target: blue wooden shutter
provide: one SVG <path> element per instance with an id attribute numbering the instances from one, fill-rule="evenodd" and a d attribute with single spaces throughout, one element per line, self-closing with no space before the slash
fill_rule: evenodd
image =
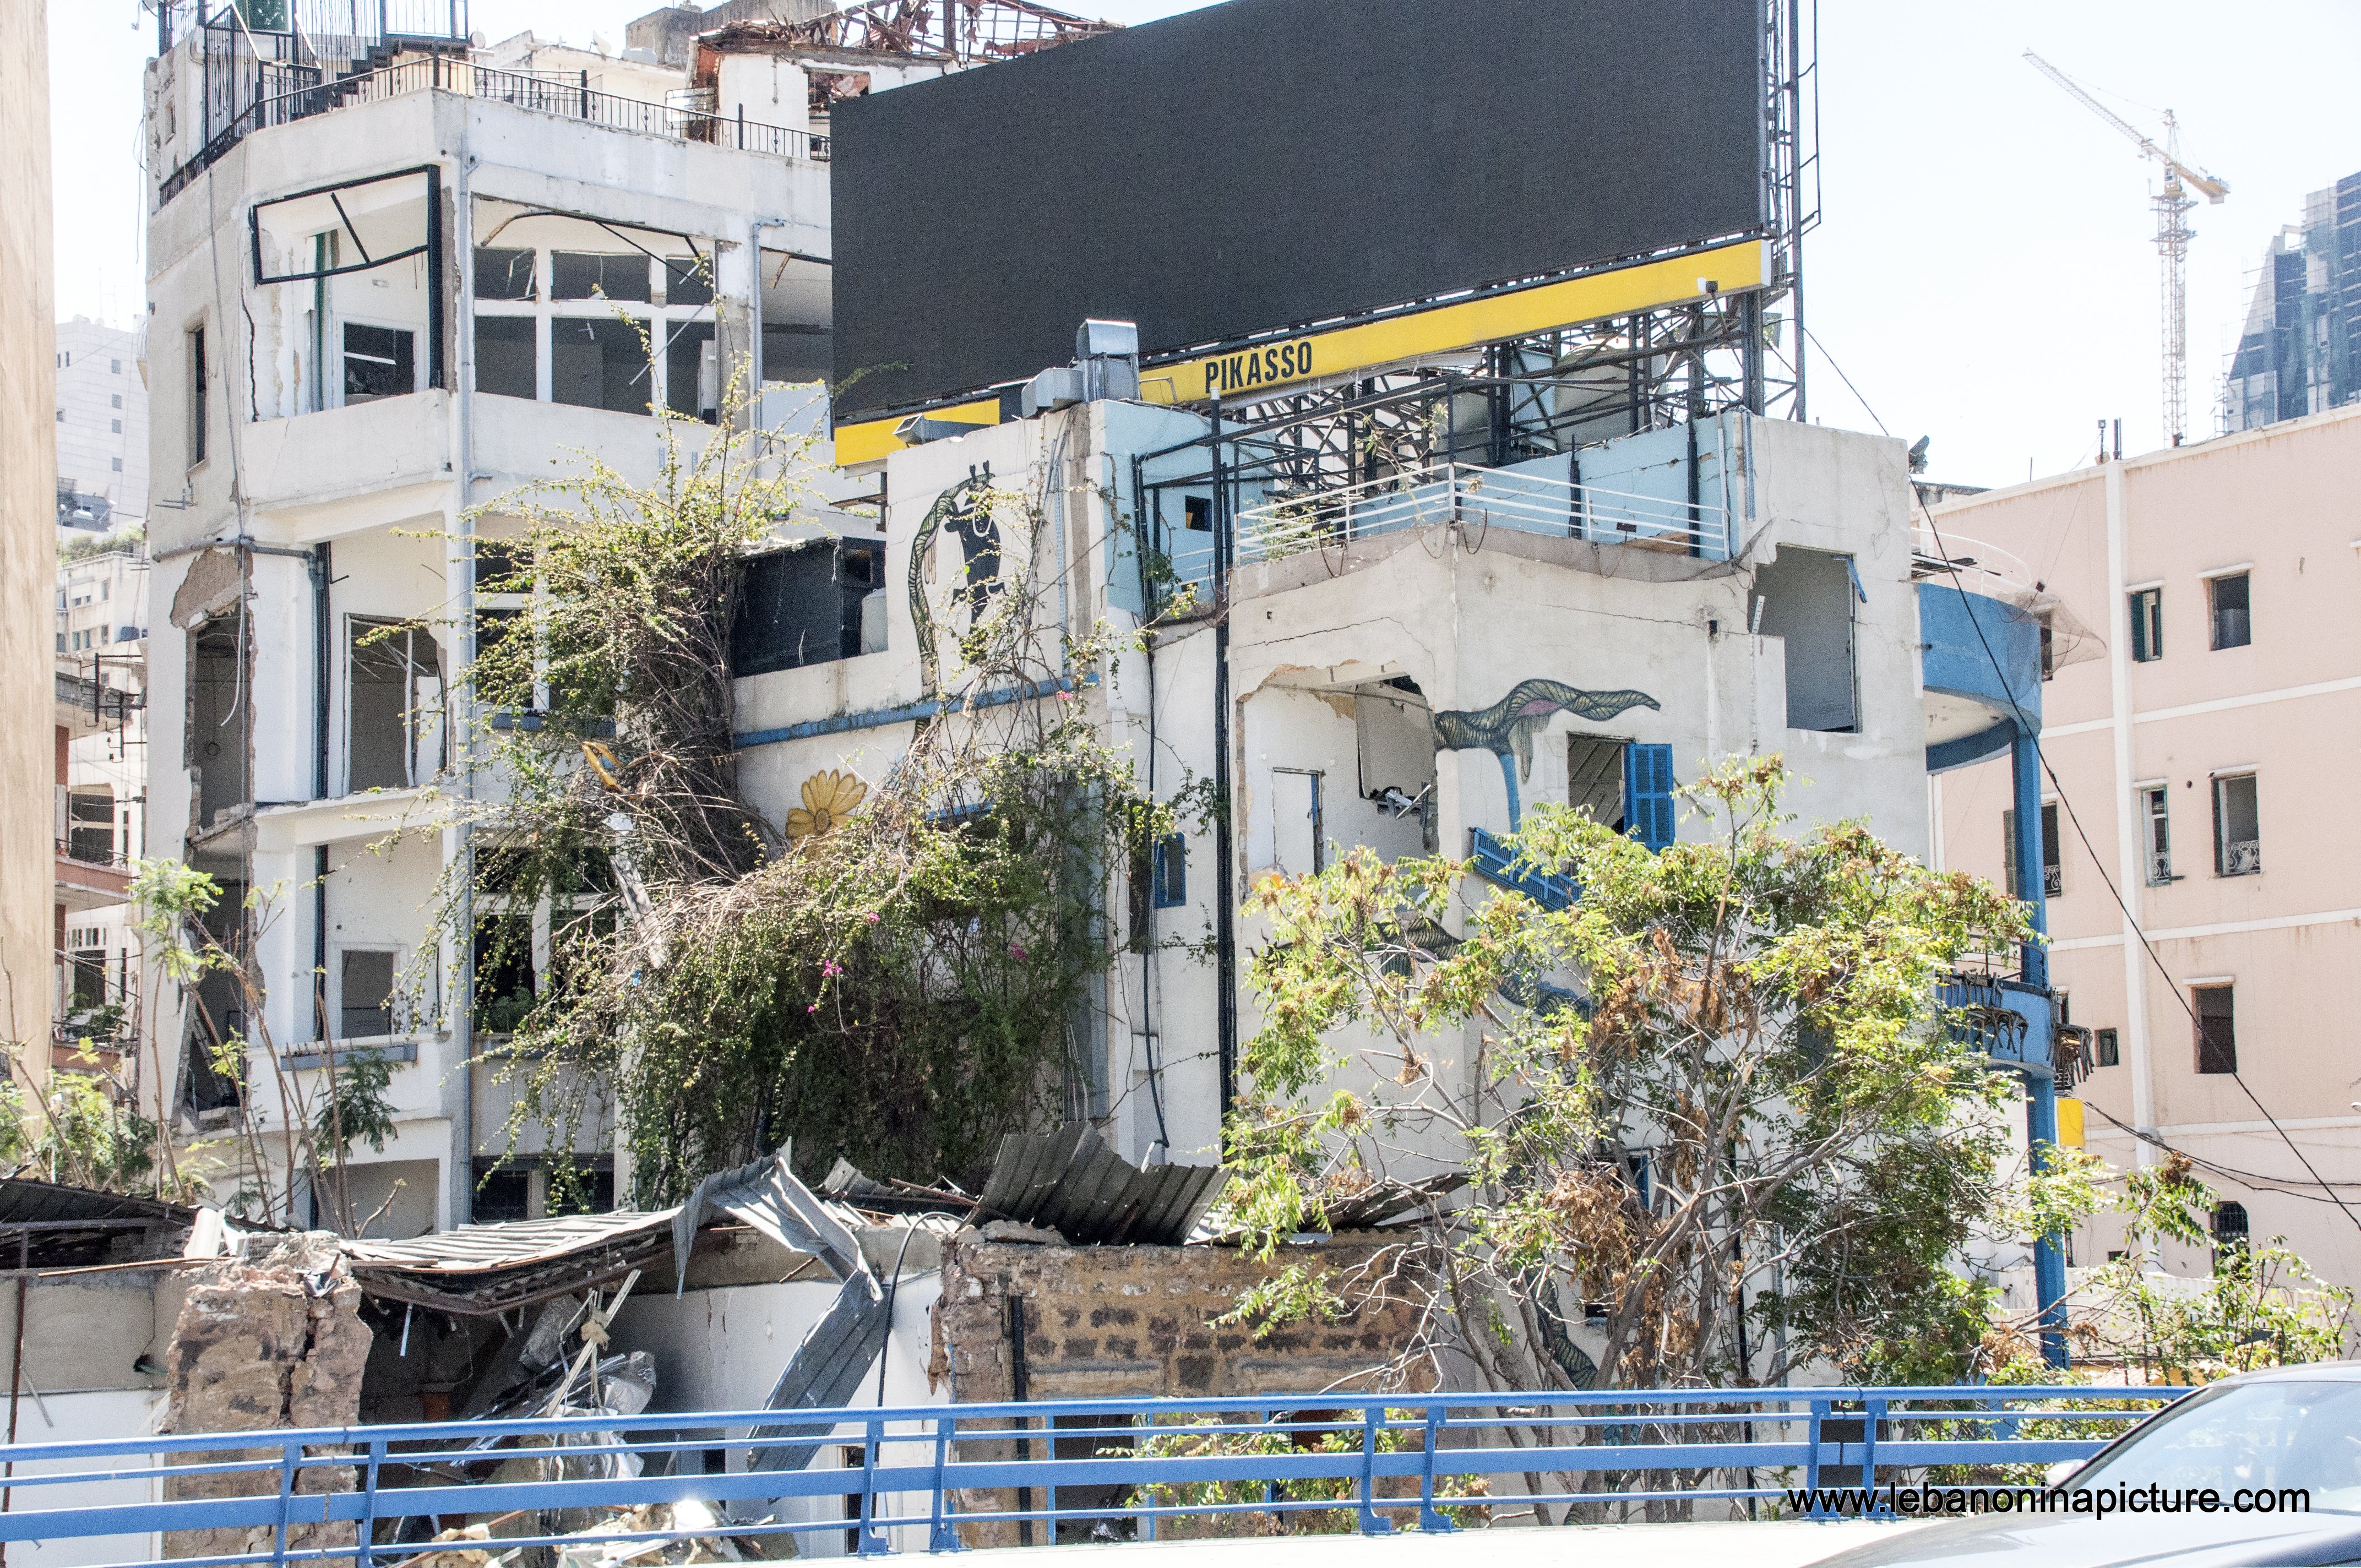
<path id="1" fill-rule="evenodd" d="M 1667 744 L 1633 744 L 1627 747 L 1625 789 L 1627 830 L 1653 850 L 1658 850 L 1675 842 L 1674 779 L 1671 745 Z"/>

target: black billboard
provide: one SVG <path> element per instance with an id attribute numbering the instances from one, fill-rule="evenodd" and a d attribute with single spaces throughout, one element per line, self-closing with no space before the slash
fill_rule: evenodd
<path id="1" fill-rule="evenodd" d="M 1759 229 L 1763 218 L 1760 0 L 1228 0 L 1225 4 L 837 104 L 831 131 L 836 372 L 844 388 L 836 417 L 920 405 L 1070 361 L 1076 325 L 1090 316 L 1137 321 L 1148 356 Z"/>

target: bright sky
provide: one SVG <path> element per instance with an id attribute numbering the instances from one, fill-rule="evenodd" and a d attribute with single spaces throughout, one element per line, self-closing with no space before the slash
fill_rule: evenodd
<path id="1" fill-rule="evenodd" d="M 1931 473 L 1957 483 L 2006 484 L 2090 460 L 2099 417 L 2121 417 L 2133 452 L 2159 443 L 2159 314 L 2149 169 L 2129 143 L 2021 60 L 2029 47 L 2104 95 L 2122 115 L 2149 128 L 2167 106 L 2179 114 L 2184 159 L 2231 182 L 2228 202 L 2196 212 L 2188 290 L 2191 430 L 2210 433 L 2220 380 L 2265 244 L 2300 216 L 2302 194 L 2361 170 L 2361 121 L 2339 93 L 2310 87 L 2312 65 L 2361 56 L 2361 6 L 2345 0 L 1984 0 L 1974 5 L 1822 0 L 1819 23 L 1825 223 L 1806 246 L 1807 323 L 1822 349 L 1810 363 L 1811 412 L 1827 423 L 1873 430 L 1870 407 L 1897 436 L 1932 435 Z M 141 73 L 155 31 L 137 0 L 49 0 L 60 312 L 127 322 L 143 308 L 138 125 Z M 528 27 L 584 44 L 598 31 L 620 44 L 625 23 L 655 0 L 474 0 L 473 26 L 495 40 Z M 1070 7 L 1135 24 L 1194 7 L 1191 0 L 1070 0 Z"/>

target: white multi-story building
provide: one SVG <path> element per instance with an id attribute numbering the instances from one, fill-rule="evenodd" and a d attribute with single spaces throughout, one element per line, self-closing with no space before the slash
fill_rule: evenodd
<path id="1" fill-rule="evenodd" d="M 146 840 L 219 882 L 212 930 L 247 954 L 263 1005 L 222 974 L 154 1025 L 147 1073 L 182 1136 L 217 1127 L 238 1106 L 275 1126 L 281 1081 L 313 1096 L 333 1053 L 360 1047 L 394 1060 L 395 1136 L 363 1150 L 353 1201 L 382 1234 L 542 1212 L 541 1148 L 509 1146 L 503 1094 L 478 1064 L 487 1043 L 445 993 L 461 956 L 432 928 L 431 906 L 457 837 L 421 828 L 427 792 L 452 756 L 443 699 L 482 621 L 522 608 L 476 600 L 471 537 L 515 526 L 474 509 L 598 456 L 633 480 L 653 478 L 661 446 L 651 404 L 710 422 L 730 382 L 810 382 L 826 373 L 829 339 L 828 141 L 815 132 L 798 39 L 767 36 L 661 71 L 640 57 L 591 65 L 525 39 L 471 52 L 465 5 L 392 5 L 383 35 L 345 36 L 301 0 L 286 33 L 191 5 L 168 5 L 147 85 L 149 167 L 158 180 L 148 242 L 154 465 L 180 503 L 152 514 L 148 650 L 158 743 L 148 750 Z M 236 1036 L 248 1042 L 244 1081 L 214 1072 L 206 1042 Z M 749 102 L 755 77 L 793 87 L 779 125 Z M 577 1152 L 605 1162 L 606 1130 L 590 1126 Z M 1027 10 L 1022 22 L 1052 41 L 1064 25 Z M 922 75 L 968 63 L 948 53 L 912 64 Z"/>
<path id="2" fill-rule="evenodd" d="M 102 532 L 140 523 L 148 510 L 148 400 L 142 364 L 141 334 L 78 317 L 56 325 L 56 432 L 59 524 L 64 529 Z"/>

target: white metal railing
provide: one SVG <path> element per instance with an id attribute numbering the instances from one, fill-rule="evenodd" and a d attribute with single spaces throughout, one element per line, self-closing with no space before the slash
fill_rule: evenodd
<path id="1" fill-rule="evenodd" d="M 1729 554 L 1729 521 L 1725 507 L 1605 490 L 1532 473 L 1445 462 L 1348 486 L 1283 498 L 1241 512 L 1237 521 L 1237 552 L 1240 562 L 1268 561 L 1368 537 L 1447 523 L 1473 534 L 1490 529 L 1599 543 L 1632 544 L 1725 560 Z"/>
<path id="2" fill-rule="evenodd" d="M 2222 874 L 2228 876 L 2257 874 L 2261 871 L 2259 840 L 2244 840 L 2226 842 L 2224 846 Z"/>
<path id="3" fill-rule="evenodd" d="M 1944 529 L 1939 537 L 1922 521 L 1914 532 L 1914 575 L 1950 582 L 1956 573 L 1958 587 L 2015 603 L 2038 590 L 2037 575 L 2024 559 L 2001 547 Z"/>

